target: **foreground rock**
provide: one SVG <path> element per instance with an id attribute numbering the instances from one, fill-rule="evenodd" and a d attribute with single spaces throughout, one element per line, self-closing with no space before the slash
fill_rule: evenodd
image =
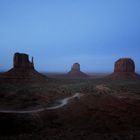
<path id="1" fill-rule="evenodd" d="M 19 53 L 15 53 L 13 60 L 13 68 L 6 72 L 1 74 L 0 77 L 1 80 L 15 81 L 19 82 L 20 81 L 28 81 L 26 82 L 30 81 L 29 82 L 31 81 L 46 80 L 47 77 L 41 74 L 35 70 L 34 65 L 33 59 L 32 57 L 32 62 L 29 61 L 29 56 L 27 54 Z"/>
<path id="2" fill-rule="evenodd" d="M 80 70 L 80 64 L 78 63 L 74 63 L 72 67 L 70 73 L 69 71 L 68 76 L 73 77 L 87 77 L 88 75 L 84 73 Z"/>
<path id="3" fill-rule="evenodd" d="M 132 59 L 128 58 L 122 58 L 118 60 L 115 62 L 114 71 L 115 72 L 108 77 L 111 77 L 113 79 L 131 79 L 133 80 L 140 79 L 140 76 L 136 73 L 135 72 L 135 63 Z"/>

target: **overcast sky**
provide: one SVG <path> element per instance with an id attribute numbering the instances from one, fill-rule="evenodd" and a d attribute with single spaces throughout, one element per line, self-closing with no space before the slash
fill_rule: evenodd
<path id="1" fill-rule="evenodd" d="M 36 69 L 40 71 L 53 72 L 67 72 L 75 61 L 81 63 L 81 69 L 86 72 L 109 72 L 113 71 L 114 63 L 119 57 L 130 57 L 136 62 L 136 70 L 140 72 L 140 0 L 0 0 L 0 70 L 9 70 L 12 66 L 13 53 L 18 52 L 28 53 L 30 56 L 34 56 Z"/>

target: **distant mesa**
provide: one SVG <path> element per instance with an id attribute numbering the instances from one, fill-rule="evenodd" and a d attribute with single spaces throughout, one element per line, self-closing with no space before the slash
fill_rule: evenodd
<path id="1" fill-rule="evenodd" d="M 135 63 L 132 59 L 128 58 L 122 58 L 120 59 L 115 62 L 114 71 L 114 73 L 110 75 L 111 78 L 116 79 L 139 79 L 140 77 L 139 75 L 135 73 Z"/>
<path id="2" fill-rule="evenodd" d="M 73 77 L 87 77 L 88 75 L 84 73 L 80 70 L 80 64 L 78 63 L 74 63 L 72 67 L 70 72 L 68 72 L 68 76 Z"/>
<path id="3" fill-rule="evenodd" d="M 29 59 L 29 56 L 27 54 L 21 53 L 16 53 L 14 54 L 13 63 L 13 68 L 6 72 L 2 74 L 0 74 L 0 78 L 3 79 L 8 80 L 23 81 L 28 81 L 41 80 L 45 80 L 47 77 L 41 74 L 35 70 L 34 65 L 34 61 L 32 56 L 32 60 L 30 63 Z"/>

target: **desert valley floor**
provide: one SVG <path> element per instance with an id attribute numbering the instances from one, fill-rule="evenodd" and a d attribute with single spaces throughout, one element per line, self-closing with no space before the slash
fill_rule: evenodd
<path id="1" fill-rule="evenodd" d="M 101 76 L 97 77 L 85 78 L 67 78 L 63 76 L 54 76 L 50 75 L 51 78 L 44 82 L 17 83 L 13 82 L 12 83 L 0 81 L 0 140 L 72 140 L 118 140 L 140 140 L 140 80 L 112 80 L 104 78 Z M 48 110 L 47 108 L 52 107 L 59 105 L 61 100 L 66 98 L 70 98 L 67 103 L 60 107 Z M 83 96 L 73 96 L 77 93 Z M 34 111 L 41 109 L 45 109 L 41 111 Z M 11 110 L 12 112 L 7 112 Z"/>

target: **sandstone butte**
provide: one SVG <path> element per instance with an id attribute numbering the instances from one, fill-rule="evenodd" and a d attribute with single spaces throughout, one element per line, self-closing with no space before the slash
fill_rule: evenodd
<path id="1" fill-rule="evenodd" d="M 132 59 L 128 58 L 121 58 L 115 62 L 114 71 L 114 73 L 108 76 L 113 79 L 127 79 L 125 80 L 130 79 L 135 80 L 140 79 L 140 77 L 135 71 L 135 63 Z"/>
<path id="2" fill-rule="evenodd" d="M 71 68 L 71 70 L 72 71 L 68 72 L 68 76 L 73 77 L 88 77 L 88 75 L 84 73 L 80 70 L 80 64 L 78 63 L 74 63 Z"/>
<path id="3" fill-rule="evenodd" d="M 16 53 L 14 54 L 13 63 L 13 68 L 8 71 L 1 74 L 0 75 L 0 79 L 4 80 L 13 81 L 18 81 L 16 82 L 23 81 L 30 81 L 28 82 L 32 81 L 45 80 L 47 79 L 47 77 L 41 74 L 35 70 L 34 65 L 34 61 L 32 56 L 32 60 L 30 63 L 29 56 L 27 54 L 21 53 Z"/>

